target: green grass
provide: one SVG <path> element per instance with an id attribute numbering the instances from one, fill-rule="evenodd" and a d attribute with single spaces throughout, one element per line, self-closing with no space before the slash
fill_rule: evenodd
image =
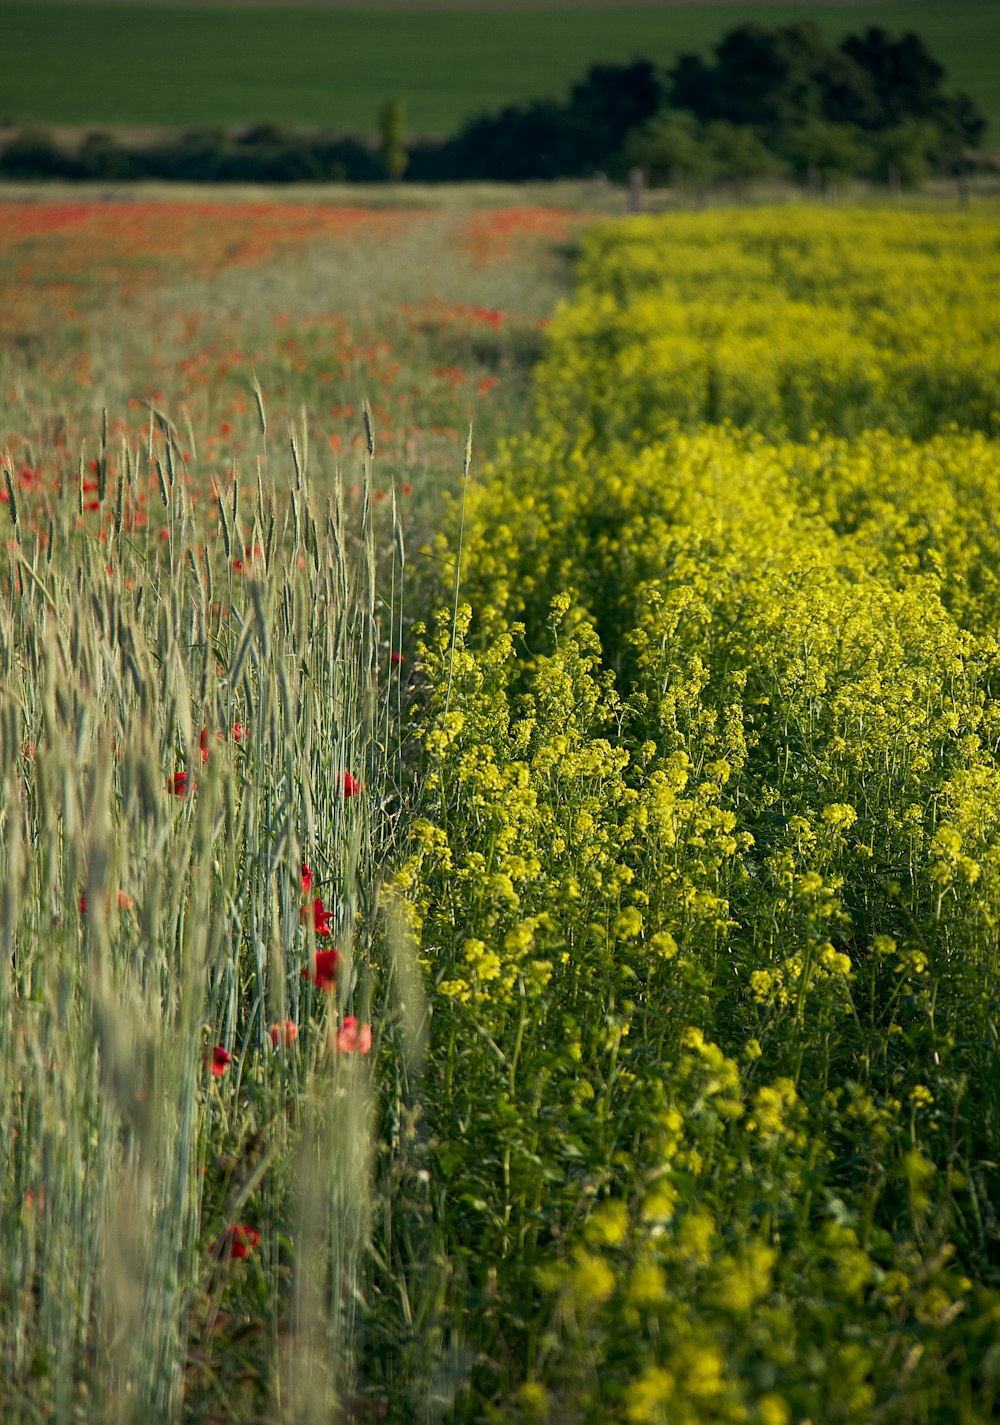
<path id="1" fill-rule="evenodd" d="M 1000 131 L 1000 7 L 987 0 L 912 0 L 869 4 L 696 4 L 649 8 L 562 9 L 520 12 L 338 11 L 284 7 L 254 9 L 102 4 L 0 4 L 0 51 L 5 57 L 5 83 L 0 116 L 16 122 L 93 125 L 241 123 L 264 119 L 362 132 L 373 130 L 380 105 L 389 97 L 403 100 L 410 133 L 446 134 L 472 114 L 537 97 L 561 98 L 593 62 L 623 62 L 640 54 L 668 66 L 681 51 L 708 51 L 727 29 L 753 18 L 772 25 L 806 17 L 815 20 L 832 39 L 875 23 L 895 32 L 916 29 L 947 68 L 949 85 L 969 91 L 989 120 L 993 140 Z"/>

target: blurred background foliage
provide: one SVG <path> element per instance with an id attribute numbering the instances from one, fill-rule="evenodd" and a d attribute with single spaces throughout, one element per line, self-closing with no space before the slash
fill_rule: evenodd
<path id="1" fill-rule="evenodd" d="M 11 127 L 0 149 L 0 175 L 12 178 L 126 181 L 146 178 L 207 182 L 544 180 L 601 175 L 620 181 L 636 166 L 657 186 L 694 188 L 780 176 L 813 186 L 854 176 L 899 186 L 918 184 L 933 173 L 955 174 L 991 164 L 981 151 L 989 124 L 975 98 L 947 87 L 945 68 L 921 37 L 911 30 L 898 37 L 872 24 L 837 44 L 828 41 L 816 22 L 800 20 L 772 27 L 750 22 L 726 31 L 709 56 L 684 51 L 669 68 L 638 56 L 625 63 L 595 63 L 571 87 L 567 100 L 541 97 L 474 114 L 449 135 L 406 134 L 406 110 L 400 97 L 389 98 L 377 113 L 377 134 L 341 132 L 260 121 L 234 128 L 218 124 L 127 135 L 103 129 L 57 134 L 29 123 Z"/>

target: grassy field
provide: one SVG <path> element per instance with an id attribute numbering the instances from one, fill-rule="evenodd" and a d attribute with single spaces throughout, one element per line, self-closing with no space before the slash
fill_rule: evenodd
<path id="1" fill-rule="evenodd" d="M 682 4 L 663 7 L 539 8 L 517 11 L 471 6 L 450 10 L 259 7 L 57 4 L 0 3 L 0 46 L 7 70 L 0 117 L 14 121 L 95 126 L 158 124 L 238 124 L 264 119 L 365 133 L 374 129 L 379 108 L 390 97 L 403 100 L 411 134 L 450 133 L 469 115 L 536 97 L 564 98 L 569 86 L 595 62 L 627 61 L 638 54 L 668 66 L 681 51 L 707 51 L 729 27 L 750 19 L 776 24 L 805 17 L 816 20 L 833 40 L 866 24 L 881 24 L 894 33 L 915 29 L 947 68 L 950 85 L 969 91 L 990 121 L 992 140 L 1000 131 L 1000 9 L 988 0 L 906 0 L 851 4 Z"/>

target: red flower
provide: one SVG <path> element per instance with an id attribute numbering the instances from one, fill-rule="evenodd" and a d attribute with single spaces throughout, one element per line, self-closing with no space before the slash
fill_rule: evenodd
<path id="1" fill-rule="evenodd" d="M 352 798 L 360 794 L 361 790 L 361 784 L 353 775 L 345 771 L 339 775 L 338 781 L 340 790 L 345 799 Z"/>
<path id="2" fill-rule="evenodd" d="M 313 881 L 313 875 L 311 869 L 303 861 L 301 874 L 302 878 L 302 886 L 303 894 L 308 895 L 312 889 Z"/>
<path id="3" fill-rule="evenodd" d="M 202 729 L 199 740 L 202 762 L 207 763 L 209 756 L 209 733 L 207 729 Z"/>
<path id="4" fill-rule="evenodd" d="M 234 722 L 232 730 L 232 738 L 235 743 L 240 743 L 246 740 L 249 734 L 248 726 L 242 725 L 238 720 Z"/>
<path id="5" fill-rule="evenodd" d="M 315 934 L 320 937 L 328 937 L 331 933 L 330 924 L 332 910 L 325 908 L 321 897 L 315 897 L 313 904 L 313 921 Z"/>
<path id="6" fill-rule="evenodd" d="M 216 1245 L 216 1255 L 237 1259 L 247 1259 L 251 1249 L 259 1246 L 261 1238 L 260 1231 L 239 1225 L 234 1225 L 225 1232 Z"/>
<path id="7" fill-rule="evenodd" d="M 334 1040 L 334 1048 L 336 1052 L 346 1053 L 355 1052 L 366 1056 L 372 1048 L 372 1032 L 370 1024 L 361 1022 L 354 1016 L 349 1015 L 344 1017 L 343 1023 Z"/>
<path id="8" fill-rule="evenodd" d="M 216 1045 L 213 1049 L 210 1057 L 207 1061 L 210 1065 L 212 1076 L 218 1078 L 224 1075 L 232 1059 L 231 1055 L 222 1045 Z"/>
<path id="9" fill-rule="evenodd" d="M 116 893 L 116 902 L 118 910 L 125 910 L 132 909 L 134 905 L 133 897 L 126 891 L 119 889 Z M 86 893 L 81 891 L 78 900 L 78 907 L 81 914 L 87 914 L 88 908 Z M 109 895 L 105 907 L 110 911 L 111 900 Z"/>
<path id="10" fill-rule="evenodd" d="M 294 1021 L 287 1019 L 281 1023 L 274 1022 L 270 1028 L 270 1035 L 273 1047 L 276 1049 L 280 1047 L 289 1047 L 298 1038 L 298 1028 Z"/>
<path id="11" fill-rule="evenodd" d="M 167 790 L 178 797 L 185 797 L 189 790 L 194 791 L 197 783 L 189 782 L 189 777 L 187 771 L 179 771 L 167 780 Z"/>
<path id="12" fill-rule="evenodd" d="M 314 929 L 314 933 L 321 938 L 331 935 L 330 923 L 333 911 L 325 907 L 321 897 L 317 897 L 313 900 L 311 909 Z M 310 908 L 307 902 L 300 912 L 300 919 L 303 923 L 307 922 L 310 912 Z M 306 890 L 306 878 L 305 871 L 309 868 L 304 868 L 303 881 L 303 889 Z M 309 877 L 309 883 L 311 887 L 311 871 Z"/>
<path id="13" fill-rule="evenodd" d="M 394 667 L 400 667 L 405 661 L 404 657 L 400 652 L 393 650 L 390 655 L 390 664 Z"/>
<path id="14" fill-rule="evenodd" d="M 336 982 L 340 958 L 339 951 L 333 949 L 316 951 L 313 956 L 311 966 L 303 969 L 302 974 L 312 983 L 324 990 L 333 990 L 336 986 Z"/>

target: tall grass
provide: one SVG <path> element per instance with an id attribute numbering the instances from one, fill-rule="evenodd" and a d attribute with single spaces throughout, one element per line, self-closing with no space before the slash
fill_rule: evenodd
<path id="1" fill-rule="evenodd" d="M 398 703 L 402 529 L 373 502 L 374 439 L 363 455 L 360 502 L 349 508 L 338 480 L 326 502 L 313 494 L 302 433 L 271 450 L 261 394 L 257 481 L 218 491 L 219 527 L 207 543 L 191 517 L 189 479 L 172 422 L 152 415 L 146 448 L 101 449 L 102 510 L 114 509 L 103 543 L 66 501 L 43 529 L 29 530 L 12 495 L 0 640 L 4 658 L 2 894 L 3 1214 L 4 1417 L 50 1409 L 67 1420 L 86 1398 L 104 1418 L 176 1418 L 194 1361 L 207 1358 L 231 1298 L 256 1298 L 269 1324 L 259 1386 L 299 1419 L 315 1418 L 317 1392 L 350 1393 L 361 1252 L 368 1234 L 372 1118 L 367 1061 L 332 1048 L 345 1015 L 378 1024 L 375 1058 L 386 1034 L 383 977 L 373 946 L 380 886 L 397 831 L 402 775 Z M 140 486 L 160 489 L 166 538 L 131 526 Z M 302 977 L 324 942 L 341 956 L 332 994 Z M 319 939 L 302 883 L 304 862 L 331 914 L 329 938 Z M 232 1230 L 249 1225 L 262 1235 L 246 1263 L 230 1259 Z M 272 1048 L 271 1025 L 296 1025 L 295 1043 Z M 218 1079 L 209 1072 L 215 1045 L 233 1057 Z"/>
<path id="2" fill-rule="evenodd" d="M 471 403 L 489 442 L 494 399 L 519 404 L 558 262 L 526 282 L 493 253 L 488 215 L 385 215 L 318 209 L 269 211 L 140 205 L 105 226 L 103 209 L 17 210 L 4 252 L 3 448 L 2 791 L 3 1095 L 0 1413 L 8 1419 L 345 1418 L 388 1396 L 424 1419 L 439 1416 L 468 1372 L 464 1353 L 449 1341 L 423 1079 L 428 1012 L 411 916 L 385 883 L 404 853 L 407 809 L 422 786 L 410 728 L 416 669 L 408 603 L 421 527 L 442 523 L 444 490 L 461 479 L 461 435 Z M 498 228 L 503 254 L 533 222 L 553 220 L 533 211 Z M 14 271 L 32 242 L 33 298 Z M 131 285 L 131 316 L 110 295 L 123 280 Z M 454 253 L 446 273 L 428 268 L 443 243 Z"/>

